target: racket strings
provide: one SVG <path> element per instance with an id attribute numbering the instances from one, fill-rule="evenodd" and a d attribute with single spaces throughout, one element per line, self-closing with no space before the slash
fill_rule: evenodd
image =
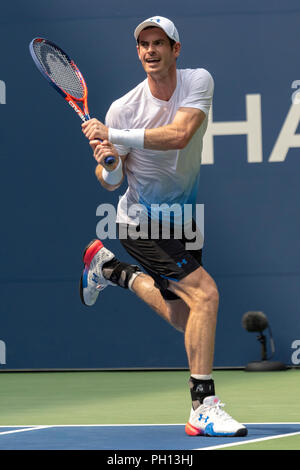
<path id="1" fill-rule="evenodd" d="M 84 88 L 80 79 L 67 56 L 60 50 L 48 43 L 44 42 L 34 42 L 34 51 L 40 63 L 45 71 L 56 85 L 68 93 L 76 99 L 80 99 L 84 97 Z"/>

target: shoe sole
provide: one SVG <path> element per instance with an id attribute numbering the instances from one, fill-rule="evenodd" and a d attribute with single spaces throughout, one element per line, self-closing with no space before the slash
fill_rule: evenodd
<path id="1" fill-rule="evenodd" d="M 86 269 L 89 268 L 91 262 L 96 253 L 100 250 L 103 246 L 102 242 L 98 239 L 93 239 L 85 248 L 82 257 L 84 265 L 84 268 L 81 275 L 79 283 L 79 291 L 81 302 L 86 306 L 90 306 L 85 303 L 83 293 L 83 277 Z M 93 248 L 91 245 L 95 245 Z M 97 242 L 97 246 L 95 244 Z"/>
<path id="2" fill-rule="evenodd" d="M 195 427 L 189 423 L 187 423 L 185 427 L 185 432 L 190 436 L 195 436 L 216 437 L 242 437 L 247 436 L 248 432 L 247 428 L 242 428 L 238 429 L 235 433 L 229 433 L 223 434 L 221 433 L 209 434 L 200 429 Z"/>

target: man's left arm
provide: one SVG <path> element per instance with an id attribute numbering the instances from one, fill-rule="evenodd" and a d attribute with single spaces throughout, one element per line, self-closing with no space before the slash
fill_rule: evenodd
<path id="1" fill-rule="evenodd" d="M 172 123 L 161 127 L 143 130 L 143 147 L 147 149 L 162 150 L 182 149 L 187 145 L 194 134 L 201 125 L 207 115 L 202 110 L 194 108 L 186 108 L 179 108 Z M 109 128 L 96 119 L 92 119 L 82 124 L 83 131 L 86 137 L 90 140 L 98 139 L 105 140 L 109 140 Z M 126 134 L 124 136 L 126 139 Z"/>

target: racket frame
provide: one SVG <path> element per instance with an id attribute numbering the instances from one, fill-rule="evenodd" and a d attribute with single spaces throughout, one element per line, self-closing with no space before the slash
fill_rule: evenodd
<path id="1" fill-rule="evenodd" d="M 84 79 L 80 71 L 74 62 L 65 51 L 64 51 L 55 43 L 44 38 L 36 37 L 30 43 L 29 47 L 31 55 L 37 67 L 44 77 L 57 92 L 61 94 L 61 95 L 75 111 L 83 122 L 89 120 L 90 118 L 87 101 L 87 87 Z M 76 98 L 74 97 L 56 84 L 47 73 L 42 66 L 34 50 L 34 44 L 36 41 L 41 42 L 47 42 L 51 46 L 61 51 L 66 58 L 69 62 L 75 73 L 79 79 L 83 88 L 84 93 L 83 98 Z M 83 110 L 78 106 L 77 101 L 83 103 Z"/>
<path id="2" fill-rule="evenodd" d="M 29 47 L 30 53 L 38 69 L 51 86 L 62 96 L 77 114 L 83 122 L 85 122 L 91 119 L 90 117 L 87 100 L 88 92 L 86 83 L 79 69 L 75 63 L 64 50 L 61 49 L 58 45 L 48 39 L 37 37 L 30 42 Z M 34 48 L 34 44 L 36 41 L 41 42 L 45 42 L 62 52 L 69 62 L 75 73 L 79 79 L 83 88 L 84 93 L 82 98 L 76 98 L 57 85 L 51 78 L 44 69 L 41 64 L 35 53 Z M 116 160 L 114 156 L 110 156 L 105 158 L 105 163 L 108 165 L 112 165 Z M 81 109 L 77 102 L 82 103 L 83 109 Z M 103 141 L 99 138 L 100 142 Z"/>

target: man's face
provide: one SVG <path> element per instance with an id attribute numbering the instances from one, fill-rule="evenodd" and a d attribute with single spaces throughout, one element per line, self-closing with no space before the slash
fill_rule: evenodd
<path id="1" fill-rule="evenodd" d="M 142 31 L 139 36 L 139 43 L 137 47 L 138 55 L 146 73 L 155 76 L 161 75 L 162 76 L 167 74 L 171 68 L 176 68 L 176 59 L 179 55 L 180 51 L 180 44 L 176 43 L 172 48 L 168 37 L 162 29 L 155 27 L 156 28 L 147 29 Z"/>

